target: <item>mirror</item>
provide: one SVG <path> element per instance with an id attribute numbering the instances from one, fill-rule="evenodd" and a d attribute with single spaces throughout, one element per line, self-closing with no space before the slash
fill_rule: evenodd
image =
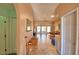
<path id="1" fill-rule="evenodd" d="M 31 27 L 32 29 L 31 25 L 31 21 L 28 19 L 26 19 L 26 31 L 28 32 L 32 30 Z"/>

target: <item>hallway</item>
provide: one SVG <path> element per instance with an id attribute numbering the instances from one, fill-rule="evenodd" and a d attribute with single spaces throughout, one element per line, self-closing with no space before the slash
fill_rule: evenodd
<path id="1" fill-rule="evenodd" d="M 58 53 L 55 47 L 55 45 L 54 47 L 51 43 L 51 39 L 49 39 L 49 35 L 46 40 L 46 36 L 42 37 L 44 39 L 40 40 L 42 39 L 38 39 L 38 47 L 33 49 L 33 50 L 29 52 L 29 55 L 58 55 Z M 43 35 L 44 35 L 44 34 L 43 33 Z"/>
<path id="2" fill-rule="evenodd" d="M 3 55 L 17 54 L 18 55 L 61 55 L 59 54 L 64 55 L 75 55 L 79 54 L 79 4 L 72 4 L 68 3 L 70 4 L 58 3 L 24 3 L 26 4 L 21 3 L 17 4 L 17 3 L 12 4 L 7 3 L 5 4 L 0 4 L 0 54 Z M 35 41 L 34 39 L 35 37 Z M 64 8 L 65 7 L 67 8 Z"/>
<path id="3" fill-rule="evenodd" d="M 41 0 L 13 0 L 7 1 L 1 0 L 0 5 L 0 59 L 79 59 L 79 0 L 75 1 L 77 0 L 59 0 Z M 31 2 L 32 1 L 34 2 Z"/>

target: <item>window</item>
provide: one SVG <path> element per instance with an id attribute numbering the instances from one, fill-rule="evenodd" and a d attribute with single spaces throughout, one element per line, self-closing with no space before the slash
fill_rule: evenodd
<path id="1" fill-rule="evenodd" d="M 30 26 L 27 26 L 27 27 L 28 32 L 31 28 Z"/>
<path id="2" fill-rule="evenodd" d="M 46 26 L 42 26 L 42 33 L 46 33 Z"/>
<path id="3" fill-rule="evenodd" d="M 47 32 L 51 32 L 51 26 L 47 26 Z"/>
<path id="4" fill-rule="evenodd" d="M 37 26 L 37 32 L 42 32 L 40 31 L 41 27 L 39 26 Z"/>

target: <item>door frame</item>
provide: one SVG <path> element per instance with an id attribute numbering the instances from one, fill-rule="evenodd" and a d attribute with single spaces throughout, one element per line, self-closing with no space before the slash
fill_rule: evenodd
<path id="1" fill-rule="evenodd" d="M 79 14 L 79 8 L 75 8 L 77 9 L 74 9 L 68 12 L 64 15 L 61 17 L 61 54 L 65 53 L 64 52 L 63 46 L 64 48 L 63 42 L 64 44 L 63 35 L 62 37 L 63 33 L 63 29 L 62 31 L 63 25 L 63 23 L 64 17 L 74 12 L 78 13 L 77 14 L 77 18 L 76 16 L 77 21 L 75 22 L 77 22 L 76 26 L 77 24 L 76 32 L 76 36 L 77 34 L 76 39 L 76 44 L 75 49 L 76 47 L 75 51 L 75 54 L 78 54 L 78 47 L 79 49 L 78 44 L 78 37 L 79 39 L 78 29 L 79 28 L 78 25 L 79 20 L 78 22 L 79 16 L 78 18 Z"/>

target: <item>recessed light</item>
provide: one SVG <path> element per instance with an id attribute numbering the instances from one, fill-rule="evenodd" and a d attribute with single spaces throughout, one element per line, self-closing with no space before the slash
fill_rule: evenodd
<path id="1" fill-rule="evenodd" d="M 52 15 L 51 14 L 51 18 L 54 18 L 56 16 Z"/>

